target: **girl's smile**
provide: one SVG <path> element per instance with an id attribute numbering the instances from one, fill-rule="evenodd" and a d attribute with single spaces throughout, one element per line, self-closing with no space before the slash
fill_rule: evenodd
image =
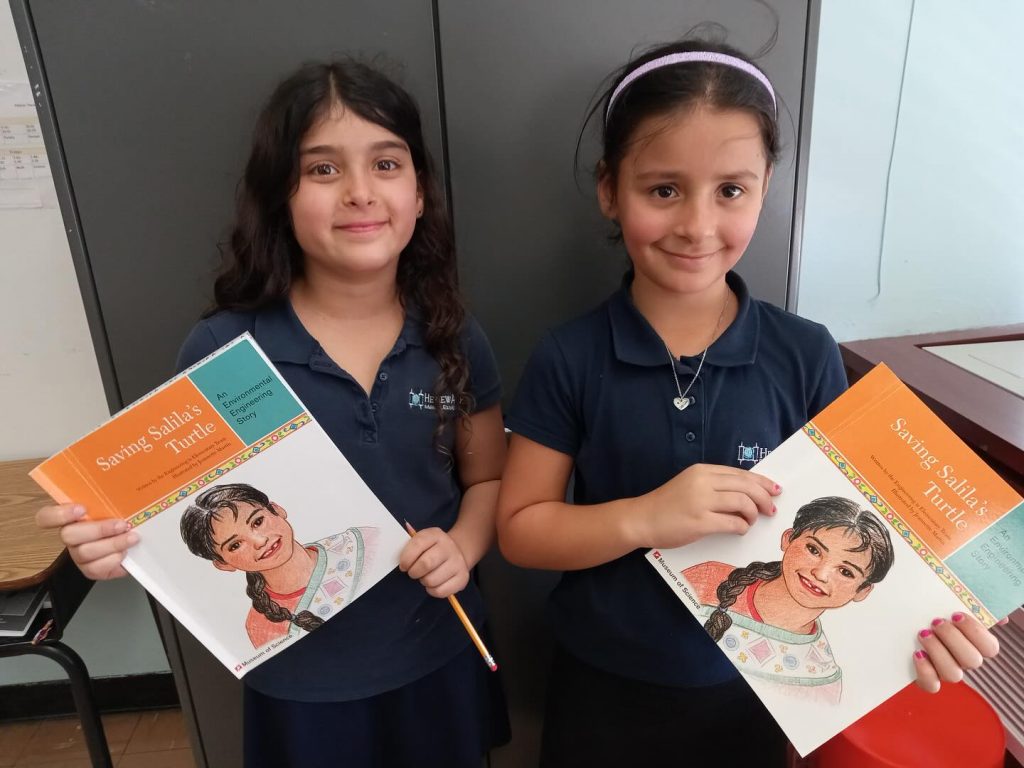
<path id="1" fill-rule="evenodd" d="M 865 546 L 860 536 L 841 527 L 804 532 L 791 540 L 788 532 L 783 537 L 782 578 L 793 600 L 805 608 L 824 609 L 839 607 L 849 602 L 863 600 L 871 590 L 871 585 L 864 586 L 871 567 L 871 549 Z"/>
<path id="2" fill-rule="evenodd" d="M 278 536 L 266 547 L 261 555 L 257 559 L 261 561 L 271 558 L 279 552 L 282 546 L 281 537 Z"/>
<path id="3" fill-rule="evenodd" d="M 361 234 L 374 234 L 387 225 L 387 221 L 358 221 L 350 223 L 338 225 L 337 228 L 347 233 L 358 235 Z"/>
<path id="4" fill-rule="evenodd" d="M 290 559 L 295 549 L 294 533 L 283 509 L 273 503 L 269 509 L 247 502 L 235 502 L 236 514 L 226 507 L 218 511 L 212 520 L 211 525 L 216 551 L 220 559 L 214 561 L 214 565 L 224 570 L 238 570 L 248 572 L 267 571 L 285 563 Z"/>
<path id="5" fill-rule="evenodd" d="M 678 253 L 663 248 L 659 249 L 668 256 L 679 261 L 678 266 L 684 269 L 690 269 L 699 270 L 704 268 L 707 262 L 720 254 L 722 250 L 718 250 L 700 254 Z"/>
<path id="6" fill-rule="evenodd" d="M 638 128 L 637 137 L 620 163 L 615 179 L 606 173 L 597 185 L 603 214 L 619 223 L 626 248 L 636 270 L 633 292 L 701 293 L 719 286 L 725 274 L 738 262 L 754 234 L 770 172 L 756 118 L 746 111 L 700 108 L 649 119 Z"/>
<path id="7" fill-rule="evenodd" d="M 292 230 L 304 257 L 306 274 L 322 270 L 351 277 L 385 273 L 397 269 L 398 258 L 412 237 L 418 216 L 422 213 L 423 199 L 409 147 L 401 138 L 382 127 L 360 117 L 350 108 L 336 103 L 304 136 L 299 149 L 299 182 L 289 201 Z"/>
<path id="8" fill-rule="evenodd" d="M 824 596 L 828 593 L 819 588 L 806 577 L 802 575 L 799 575 L 799 579 L 802 586 L 810 593 L 817 596 Z"/>

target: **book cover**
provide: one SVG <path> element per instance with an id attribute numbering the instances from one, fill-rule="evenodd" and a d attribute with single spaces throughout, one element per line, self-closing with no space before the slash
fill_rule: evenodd
<path id="1" fill-rule="evenodd" d="M 744 537 L 715 535 L 678 549 L 649 551 L 647 559 L 738 668 L 803 756 L 915 680 L 916 634 L 934 619 L 964 611 L 989 626 L 1024 603 L 1024 505 L 1020 496 L 950 431 L 886 366 L 879 365 L 754 467 L 782 486 L 774 518 L 760 518 Z"/>
<path id="2" fill-rule="evenodd" d="M 137 531 L 140 541 L 127 552 L 123 567 L 238 678 L 297 641 L 352 603 L 394 568 L 408 535 L 361 479 L 250 337 L 244 334 L 112 417 L 109 421 L 38 466 L 30 474 L 58 503 L 75 502 L 85 505 L 89 519 L 124 518 Z"/>

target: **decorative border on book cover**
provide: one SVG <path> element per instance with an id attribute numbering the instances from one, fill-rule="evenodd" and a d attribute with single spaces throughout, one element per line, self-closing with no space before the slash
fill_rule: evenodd
<path id="1" fill-rule="evenodd" d="M 208 484 L 217 480 L 223 475 L 247 461 L 312 421 L 311 416 L 307 413 L 303 413 L 291 421 L 243 450 L 214 469 L 188 483 L 175 492 L 157 502 L 128 519 L 130 526 L 138 526 L 181 500 L 202 489 Z"/>
<path id="2" fill-rule="evenodd" d="M 849 481 L 872 505 L 875 509 L 913 549 L 978 619 L 986 619 L 990 625 L 995 619 L 970 591 L 924 544 L 902 518 L 883 502 L 882 497 L 855 471 L 851 464 L 826 438 L 823 432 L 810 422 L 801 429 L 811 440 L 845 476 Z"/>

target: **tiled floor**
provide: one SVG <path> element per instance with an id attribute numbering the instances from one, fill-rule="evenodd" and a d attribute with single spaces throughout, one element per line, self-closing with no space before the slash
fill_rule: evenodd
<path id="1" fill-rule="evenodd" d="M 164 710 L 107 715 L 102 717 L 113 764 L 117 768 L 191 768 L 195 766 L 180 710 Z M 31 765 L 46 768 L 90 768 L 91 764 L 77 717 L 48 720 L 0 724 L 0 768 L 26 768 Z"/>

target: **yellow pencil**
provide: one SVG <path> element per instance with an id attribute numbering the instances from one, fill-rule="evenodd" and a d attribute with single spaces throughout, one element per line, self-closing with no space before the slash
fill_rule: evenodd
<path id="1" fill-rule="evenodd" d="M 477 649 L 491 672 L 498 670 L 498 666 L 462 607 L 455 595 L 450 595 L 447 599 L 466 630 Z M 415 535 L 417 531 L 406 520 L 406 526 L 411 535 Z"/>

